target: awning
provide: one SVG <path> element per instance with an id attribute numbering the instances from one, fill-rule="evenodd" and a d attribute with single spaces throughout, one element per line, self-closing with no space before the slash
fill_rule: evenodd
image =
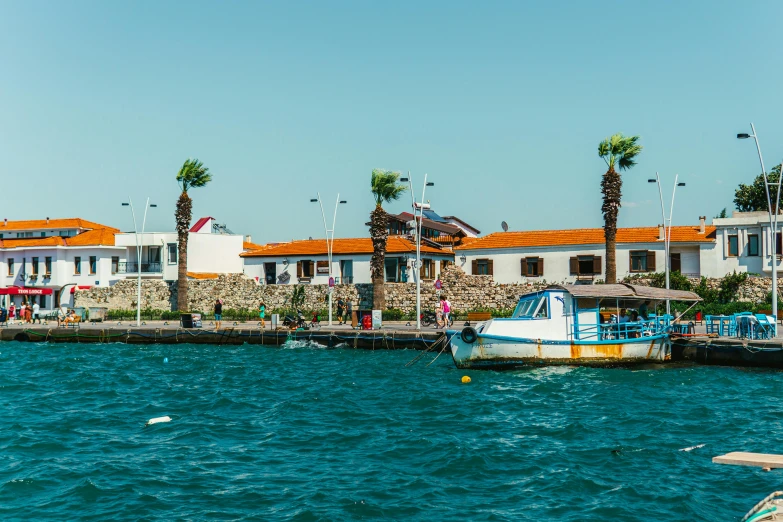
<path id="1" fill-rule="evenodd" d="M 52 295 L 53 291 L 51 288 L 44 288 L 18 287 L 13 287 L 0 288 L 0 295 Z"/>
<path id="2" fill-rule="evenodd" d="M 70 292 L 73 295 L 78 287 L 78 290 L 86 290 L 92 288 L 92 286 L 90 285 L 77 285 L 79 286 L 75 286 L 71 287 Z"/>

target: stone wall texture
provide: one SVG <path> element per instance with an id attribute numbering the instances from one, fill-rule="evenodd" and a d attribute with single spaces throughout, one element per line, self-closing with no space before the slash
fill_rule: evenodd
<path id="1" fill-rule="evenodd" d="M 256 309 L 260 302 L 264 301 L 268 309 L 288 308 L 295 285 L 263 285 L 241 274 L 224 275 L 212 280 L 190 280 L 189 295 L 190 310 L 211 313 L 216 298 L 222 298 L 226 309 Z M 522 294 L 539 290 L 547 286 L 546 280 L 535 284 L 498 284 L 489 276 L 466 275 L 460 268 L 451 266 L 441 274 L 442 290 L 456 310 L 491 309 L 513 308 Z M 136 309 L 137 287 L 135 280 L 123 280 L 111 287 L 98 287 L 77 292 L 75 296 L 76 306 L 98 306 L 113 309 Z M 142 283 L 142 309 L 174 310 L 177 298 L 177 284 L 145 279 Z M 385 283 L 386 306 L 408 312 L 416 309 L 416 283 Z M 370 309 L 372 304 L 372 284 L 336 285 L 332 301 L 339 299 L 350 300 L 360 309 Z M 749 276 L 738 292 L 737 301 L 763 302 L 771 289 L 771 278 Z M 305 288 L 304 310 L 321 310 L 327 307 L 328 286 L 307 284 Z M 437 296 L 433 281 L 421 283 L 422 308 L 434 308 Z M 708 285 L 717 289 L 720 283 L 719 279 L 708 280 Z M 635 280 L 635 284 L 645 284 L 645 280 Z"/>

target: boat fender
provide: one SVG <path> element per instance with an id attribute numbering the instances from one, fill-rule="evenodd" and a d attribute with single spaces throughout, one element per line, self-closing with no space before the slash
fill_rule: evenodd
<path id="1" fill-rule="evenodd" d="M 478 335 L 476 331 L 473 327 L 468 326 L 463 329 L 461 333 L 461 340 L 467 344 L 472 344 L 476 342 Z"/>

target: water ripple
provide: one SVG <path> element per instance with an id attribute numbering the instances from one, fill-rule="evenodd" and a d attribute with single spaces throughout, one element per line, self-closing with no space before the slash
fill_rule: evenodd
<path id="1" fill-rule="evenodd" d="M 765 494 L 779 488 L 776 473 L 712 464 L 711 457 L 731 450 L 772 451 L 781 428 L 783 372 L 685 366 L 636 370 L 554 367 L 508 372 L 470 372 L 473 382 L 464 386 L 449 359 L 404 367 L 418 352 L 329 350 L 304 342 L 278 349 L 249 346 L 172 346 L 4 344 L 0 356 L 0 519 L 7 520 L 156 520 L 164 518 L 238 520 L 362 520 L 383 518 L 414 520 L 667 520 L 737 519 Z M 173 421 L 144 427 L 148 419 L 166 415 Z M 706 445 L 686 452 L 682 448 Z"/>

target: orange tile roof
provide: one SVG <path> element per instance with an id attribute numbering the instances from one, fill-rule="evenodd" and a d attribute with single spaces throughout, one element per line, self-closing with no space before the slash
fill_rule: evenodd
<path id="1" fill-rule="evenodd" d="M 220 274 L 214 273 L 191 272 L 187 272 L 187 277 L 194 279 L 201 280 L 217 279 Z"/>
<path id="2" fill-rule="evenodd" d="M 62 219 L 38 220 L 0 221 L 0 233 L 6 230 L 33 230 L 56 229 L 72 229 L 76 228 L 85 229 L 112 228 L 107 226 L 79 218 L 64 218 Z"/>
<path id="3" fill-rule="evenodd" d="M 258 250 L 262 249 L 266 247 L 266 245 L 259 245 L 251 242 L 243 241 L 243 250 L 247 251 L 250 250 Z"/>
<path id="4" fill-rule="evenodd" d="M 604 232 L 602 228 L 587 229 L 499 232 L 464 243 L 454 249 L 458 250 L 491 249 L 597 244 L 601 244 L 605 242 Z M 684 243 L 715 242 L 715 226 L 706 226 L 704 234 L 699 234 L 699 226 L 672 226 L 671 239 L 672 243 Z M 617 233 L 617 243 L 654 243 L 659 241 L 659 227 L 637 227 L 635 228 L 618 228 Z"/>
<path id="5" fill-rule="evenodd" d="M 0 248 L 7 248 L 54 247 L 83 246 L 115 246 L 115 235 L 119 230 L 111 228 L 100 228 L 92 230 L 88 230 L 77 235 L 64 238 L 59 236 L 53 236 L 34 238 L 20 238 L 4 239 L 0 240 Z"/>
<path id="6" fill-rule="evenodd" d="M 242 253 L 241 257 L 271 257 L 290 256 L 327 255 L 326 239 L 318 240 L 303 240 L 271 245 L 266 248 Z M 368 238 L 357 238 L 335 239 L 333 245 L 333 255 L 354 254 L 373 254 L 372 239 Z M 416 249 L 415 244 L 406 238 L 399 236 L 389 236 L 387 240 L 387 253 L 392 254 L 409 253 L 415 253 Z M 451 255 L 453 253 L 425 245 L 421 245 L 421 252 L 433 254 Z"/>

